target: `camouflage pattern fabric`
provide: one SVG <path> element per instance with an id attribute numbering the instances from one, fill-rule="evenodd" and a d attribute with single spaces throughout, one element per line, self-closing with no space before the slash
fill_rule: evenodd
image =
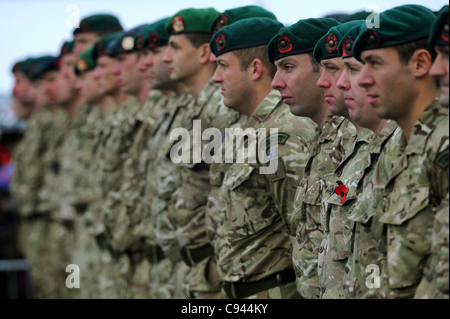
<path id="1" fill-rule="evenodd" d="M 144 192 L 145 209 L 140 222 L 135 231 L 135 236 L 142 238 L 145 247 L 160 247 L 163 251 L 166 258 L 152 265 L 150 276 L 150 291 L 152 299 L 186 299 L 188 295 L 184 286 L 185 278 L 189 270 L 180 257 L 172 257 L 180 251 L 173 226 L 169 220 L 167 211 L 172 195 L 179 186 L 179 177 L 175 172 L 175 165 L 170 159 L 170 151 L 175 141 L 170 140 L 170 134 L 173 129 L 181 127 L 183 118 L 187 109 L 194 101 L 192 95 L 186 94 L 179 98 L 172 97 L 160 118 L 154 133 L 148 142 L 146 149 L 148 149 L 146 164 L 146 180 Z"/>
<path id="2" fill-rule="evenodd" d="M 432 239 L 431 255 L 428 260 L 424 270 L 424 275 L 414 297 L 416 299 L 449 299 L 449 198 L 447 197 L 440 206 L 435 218 L 432 233 Z"/>
<path id="3" fill-rule="evenodd" d="M 303 177 L 296 191 L 291 226 L 292 224 L 291 234 L 295 234 L 293 238 L 293 263 L 297 278 L 297 288 L 303 298 L 308 299 L 315 299 L 320 298 L 320 289 L 317 270 L 319 250 L 323 239 L 323 230 L 321 224 L 320 210 L 322 201 L 328 192 L 331 196 L 335 190 L 335 180 L 334 171 L 341 162 L 346 152 L 354 142 L 357 136 L 355 127 L 347 120 L 341 117 L 330 114 L 327 118 L 317 143 L 312 150 Z"/>
<path id="4" fill-rule="evenodd" d="M 181 163 L 176 166 L 176 171 L 180 178 L 180 183 L 178 188 L 172 196 L 171 202 L 168 211 L 168 217 L 175 230 L 178 244 L 182 249 L 190 250 L 205 247 L 211 247 L 206 231 L 206 207 L 209 193 L 211 189 L 209 174 L 210 165 L 202 160 L 196 163 L 193 157 L 201 155 L 201 151 L 210 143 L 204 140 L 199 141 L 195 136 L 201 136 L 205 129 L 214 128 L 220 131 L 219 144 L 226 128 L 230 126 L 239 119 L 239 114 L 227 108 L 222 102 L 221 85 L 213 83 L 211 78 L 200 93 L 197 101 L 185 113 L 181 127 L 186 128 L 190 134 L 190 139 L 188 148 L 192 155 L 190 163 Z M 220 297 L 221 282 L 214 265 L 214 256 L 210 256 L 205 260 L 193 264 L 186 279 L 191 295 L 197 298 L 213 298 Z M 196 132 L 194 121 L 201 124 Z"/>
<path id="5" fill-rule="evenodd" d="M 370 151 L 371 153 L 371 143 L 376 136 L 371 130 L 363 128 L 355 142 L 347 152 L 344 157 L 341 163 L 336 169 L 334 173 L 337 180 L 334 188 L 344 187 L 343 196 L 334 192 L 331 196 L 327 193 L 322 202 L 321 215 L 321 223 L 324 238 L 319 249 L 318 264 L 318 268 L 319 284 L 322 288 L 320 297 L 323 299 L 341 299 L 345 296 L 343 292 L 345 268 L 349 255 L 348 250 L 344 248 L 351 244 L 352 220 L 347 218 L 349 212 L 357 200 L 358 194 L 361 190 L 360 184 L 371 162 Z"/>
<path id="6" fill-rule="evenodd" d="M 422 278 L 425 264 L 431 253 L 431 236 L 435 215 L 435 209 L 448 194 L 448 172 L 449 126 L 448 111 L 435 102 L 427 107 L 418 120 L 408 143 L 403 153 L 397 161 L 391 163 L 391 175 L 383 189 L 383 196 L 379 211 L 382 230 L 379 236 L 374 239 L 380 243 L 379 249 L 382 255 L 380 262 L 381 278 L 381 285 L 379 293 L 383 298 L 412 298 Z M 391 148 L 386 148 L 387 153 L 403 151 L 393 144 Z"/>
<path id="7" fill-rule="evenodd" d="M 369 288 L 366 284 L 366 280 L 370 273 L 366 271 L 368 266 L 377 263 L 379 257 L 379 253 L 372 237 L 372 230 L 376 231 L 379 224 L 377 215 L 375 216 L 377 209 L 382 197 L 382 193 L 375 188 L 372 179 L 379 160 L 383 162 L 385 161 L 379 157 L 386 144 L 398 145 L 399 139 L 403 133 L 394 121 L 388 121 L 377 137 L 371 143 L 367 160 L 368 162 L 362 178 L 355 187 L 357 196 L 356 201 L 350 208 L 348 212 L 347 217 L 353 225 L 351 231 L 351 237 L 344 247 L 344 250 L 348 252 L 349 258 L 344 268 L 345 273 L 344 278 L 344 299 L 363 299 L 376 298 L 376 288 Z"/>
<path id="8" fill-rule="evenodd" d="M 246 131 L 249 135 L 247 141 L 237 147 L 238 151 L 243 146 L 248 148 L 243 163 L 234 163 L 226 174 L 222 187 L 225 206 L 221 213 L 221 221 L 217 231 L 215 250 L 218 257 L 218 266 L 220 277 L 227 282 L 254 282 L 288 269 L 292 269 L 291 243 L 289 238 L 290 220 L 296 188 L 303 174 L 309 154 L 308 143 L 315 137 L 316 125 L 308 119 L 293 116 L 287 105 L 283 104 L 279 91 L 273 89 L 254 112 L 247 123 Z M 261 161 L 259 149 L 265 145 L 259 144 L 256 129 L 261 129 L 266 132 L 265 147 Z M 289 289 L 280 293 L 293 298 L 298 297 L 293 284 L 287 284 L 280 288 Z M 268 174 L 261 174 L 262 162 L 267 160 L 270 166 L 278 168 Z M 269 128 L 278 128 L 278 136 L 270 135 Z"/>

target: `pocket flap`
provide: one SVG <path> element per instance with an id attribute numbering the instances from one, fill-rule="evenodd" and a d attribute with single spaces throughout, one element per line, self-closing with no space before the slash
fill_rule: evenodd
<path id="1" fill-rule="evenodd" d="M 406 221 L 413 218 L 416 215 L 429 204 L 429 186 L 423 186 L 419 187 L 416 187 L 407 193 L 402 196 L 395 198 L 395 196 L 390 196 L 390 204 L 386 212 L 380 217 L 380 221 L 385 224 L 400 225 Z"/>

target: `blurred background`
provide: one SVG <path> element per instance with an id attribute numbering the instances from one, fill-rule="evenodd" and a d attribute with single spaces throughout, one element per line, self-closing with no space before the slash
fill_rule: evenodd
<path id="1" fill-rule="evenodd" d="M 150 23 L 189 7 L 201 8 L 212 7 L 221 12 L 231 8 L 247 5 L 259 5 L 274 13 L 280 21 L 286 25 L 292 24 L 301 19 L 330 16 L 338 19 L 343 16 L 366 10 L 369 5 L 376 5 L 380 12 L 404 4 L 421 4 L 436 12 L 449 1 L 443 0 L 416 1 L 412 0 L 370 0 L 366 1 L 356 0 L 337 1 L 325 0 L 317 1 L 295 0 L 229 0 L 225 1 L 209 0 L 93 0 L 0 0 L 0 299 L 32 298 L 32 288 L 26 270 L 26 263 L 17 248 L 16 237 L 17 218 L 9 194 L 9 182 L 13 169 L 11 158 L 11 150 L 20 139 L 25 124 L 17 121 L 11 108 L 13 80 L 11 69 L 15 62 L 30 57 L 46 55 L 58 55 L 63 41 L 72 39 L 73 28 L 67 26 L 66 21 L 74 12 L 68 9 L 70 5 L 76 5 L 81 18 L 97 13 L 110 13 L 118 16 L 125 30 L 144 23 Z"/>

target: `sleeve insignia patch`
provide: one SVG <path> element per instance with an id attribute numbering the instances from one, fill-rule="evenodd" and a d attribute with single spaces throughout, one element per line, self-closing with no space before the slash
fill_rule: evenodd
<path id="1" fill-rule="evenodd" d="M 449 149 L 446 149 L 446 150 L 442 152 L 437 156 L 436 160 L 436 164 L 441 168 L 444 170 L 448 170 L 449 164 L 449 153 L 450 153 Z"/>

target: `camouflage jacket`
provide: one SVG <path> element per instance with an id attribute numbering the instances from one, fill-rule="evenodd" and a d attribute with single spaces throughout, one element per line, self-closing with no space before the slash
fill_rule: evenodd
<path id="1" fill-rule="evenodd" d="M 49 110 L 44 110 L 35 114 L 29 119 L 22 139 L 13 152 L 13 160 L 15 168 L 11 181 L 11 192 L 20 217 L 28 217 L 37 212 L 36 208 L 38 201 L 38 193 L 43 181 L 43 161 L 42 157 L 47 148 L 47 144 L 48 132 L 52 130 L 53 123 L 52 119 L 53 115 Z"/>
<path id="2" fill-rule="evenodd" d="M 47 148 L 45 153 L 43 156 L 43 184 L 38 193 L 39 202 L 36 209 L 41 213 L 50 213 L 51 217 L 55 219 L 59 219 L 59 201 L 58 194 L 61 169 L 62 146 L 68 133 L 68 128 L 70 120 L 66 111 L 59 108 L 52 118 L 53 122 L 52 128 L 47 141 Z"/>
<path id="3" fill-rule="evenodd" d="M 336 189 L 345 187 L 341 193 L 337 194 L 336 191 L 331 195 L 326 193 L 322 202 L 321 215 L 321 223 L 324 238 L 319 249 L 318 268 L 319 284 L 321 288 L 321 298 L 326 299 L 343 299 L 344 273 L 344 267 L 349 256 L 348 251 L 344 247 L 350 244 L 352 225 L 352 221 L 347 218 L 348 212 L 355 203 L 361 188 L 362 180 L 366 171 L 371 163 L 371 143 L 376 136 L 370 129 L 363 129 L 355 142 L 346 153 L 341 163 L 334 172 L 334 174 L 337 180 L 334 186 Z"/>
<path id="4" fill-rule="evenodd" d="M 144 200 L 142 198 L 146 171 L 145 162 L 148 152 L 152 150 L 147 148 L 147 144 L 155 129 L 159 119 L 168 101 L 167 97 L 160 91 L 151 91 L 141 110 L 137 113 L 136 120 L 136 124 L 139 128 L 133 138 L 133 143 L 128 151 L 128 155 L 123 165 L 123 177 L 119 190 L 109 193 L 104 210 L 109 209 L 111 213 L 108 214 L 108 218 L 105 222 L 111 237 L 111 246 L 114 251 L 119 252 L 142 250 L 142 244 L 139 238 L 134 236 L 134 229 L 139 222 L 143 211 Z"/>
<path id="5" fill-rule="evenodd" d="M 144 195 L 143 199 L 145 202 L 144 211 L 141 221 L 135 230 L 136 236 L 143 238 L 146 246 L 160 246 L 166 256 L 172 256 L 172 254 L 179 254 L 179 248 L 174 229 L 168 217 L 168 209 L 172 195 L 180 185 L 179 177 L 175 169 L 176 165 L 170 160 L 170 152 L 175 142 L 169 138 L 173 129 L 182 127 L 182 122 L 185 115 L 186 111 L 194 101 L 193 97 L 189 94 L 185 94 L 179 98 L 172 97 L 163 112 L 156 126 L 156 129 L 149 140 L 146 147 L 149 151 L 147 154 L 145 163 L 146 169 Z"/>
<path id="6" fill-rule="evenodd" d="M 218 156 L 220 158 L 215 158 L 210 167 L 210 184 L 211 190 L 208 197 L 208 201 L 206 209 L 206 221 L 207 233 L 211 243 L 214 246 L 217 230 L 221 220 L 220 216 L 221 212 L 224 207 L 224 202 L 221 188 L 225 174 L 231 167 L 235 160 L 234 151 L 226 152 L 226 139 L 230 137 L 230 131 L 226 131 L 222 138 L 222 149 Z M 248 118 L 246 115 L 240 114 L 238 121 L 230 126 L 229 129 L 243 129 L 247 126 Z"/>
<path id="7" fill-rule="evenodd" d="M 415 299 L 449 299 L 449 197 L 447 197 L 440 206 L 436 215 L 431 236 L 432 245 L 431 248 L 431 255 L 428 260 L 424 270 L 424 275 L 420 284 L 415 294 Z"/>
<path id="8" fill-rule="evenodd" d="M 435 217 L 435 210 L 448 194 L 449 148 L 449 128 L 448 109 L 443 108 L 435 102 L 429 105 L 420 117 L 414 128 L 413 132 L 402 154 L 397 161 L 392 161 L 389 177 L 383 188 L 383 196 L 379 211 L 381 227 L 379 233 L 375 234 L 375 241 L 379 243 L 379 249 L 382 255 L 380 263 L 381 275 L 381 281 L 380 294 L 385 298 L 412 298 L 423 276 L 424 265 L 431 253 L 431 233 Z M 398 145 L 391 145 L 385 152 L 395 154 L 403 151 Z"/>
<path id="9" fill-rule="evenodd" d="M 379 254 L 377 248 L 372 239 L 372 228 L 376 228 L 379 224 L 377 215 L 374 217 L 383 193 L 376 190 L 372 181 L 373 175 L 382 151 L 387 144 L 398 145 L 398 139 L 403 133 L 394 121 L 388 121 L 377 137 L 372 142 L 369 147 L 369 153 L 366 160 L 367 167 L 365 169 L 362 177 L 354 187 L 350 189 L 347 195 L 347 201 L 351 200 L 352 204 L 348 211 L 347 216 L 351 229 L 351 236 L 347 236 L 348 239 L 345 243 L 343 248 L 349 255 L 347 263 L 343 269 L 345 271 L 344 278 L 344 298 L 358 299 L 373 298 L 369 297 L 375 293 L 377 289 L 371 288 L 366 287 L 366 278 L 371 274 L 365 271 L 369 265 L 376 264 Z"/>
<path id="10" fill-rule="evenodd" d="M 87 110 L 86 118 L 84 122 L 77 131 L 76 137 L 77 137 L 75 152 L 76 161 L 75 162 L 76 167 L 73 169 L 75 174 L 74 179 L 74 200 L 73 205 L 80 207 L 86 207 L 94 198 L 90 188 L 92 174 L 90 171 L 90 165 L 93 160 L 94 152 L 95 137 L 102 126 L 104 119 L 104 115 L 97 105 L 87 105 L 85 109 Z"/>
<path id="11" fill-rule="evenodd" d="M 297 288 L 302 296 L 307 299 L 320 298 L 317 268 L 319 251 L 323 238 L 323 230 L 321 224 L 321 216 L 320 211 L 322 202 L 327 193 L 332 195 L 335 190 L 334 186 L 336 178 L 334 174 L 335 170 L 341 162 L 346 152 L 354 142 L 357 136 L 355 127 L 345 118 L 330 114 L 327 119 L 316 144 L 313 148 L 303 176 L 296 191 L 291 225 L 292 225 L 291 233 L 296 235 L 293 239 L 293 262 L 297 277 Z"/>
<path id="12" fill-rule="evenodd" d="M 181 163 L 176 165 L 176 170 L 180 177 L 180 185 L 172 197 L 170 210 L 168 210 L 170 219 L 176 230 L 177 239 L 180 247 L 188 249 L 198 248 L 210 244 L 209 240 L 206 233 L 206 222 L 205 215 L 208 196 L 211 189 L 209 174 L 210 165 L 203 160 L 202 151 L 210 142 L 202 139 L 203 130 L 211 128 L 217 129 L 220 133 L 219 142 L 227 127 L 236 122 L 239 117 L 238 113 L 229 109 L 223 104 L 220 85 L 213 83 L 211 79 L 205 86 L 201 92 L 197 101 L 185 112 L 182 122 L 181 127 L 186 128 L 190 136 L 188 149 L 191 154 L 191 160 L 187 163 Z"/>
<path id="13" fill-rule="evenodd" d="M 257 281 L 292 267 L 289 217 L 292 213 L 293 202 L 296 188 L 302 176 L 309 154 L 308 145 L 315 136 L 316 125 L 308 119 L 293 116 L 290 112 L 289 107 L 282 102 L 280 93 L 274 89 L 257 108 L 247 122 L 246 131 L 248 137 L 242 145 L 248 149 L 242 161 L 238 158 L 226 174 L 222 187 L 225 206 L 221 214 L 221 222 L 217 232 L 217 238 L 215 242 L 215 249 L 218 260 L 219 273 L 222 280 L 229 282 L 243 281 L 248 282 Z M 278 135 L 271 134 L 269 128 L 278 128 Z M 260 140 L 261 131 L 265 133 L 264 140 Z M 237 146 L 238 154 L 242 147 Z"/>

